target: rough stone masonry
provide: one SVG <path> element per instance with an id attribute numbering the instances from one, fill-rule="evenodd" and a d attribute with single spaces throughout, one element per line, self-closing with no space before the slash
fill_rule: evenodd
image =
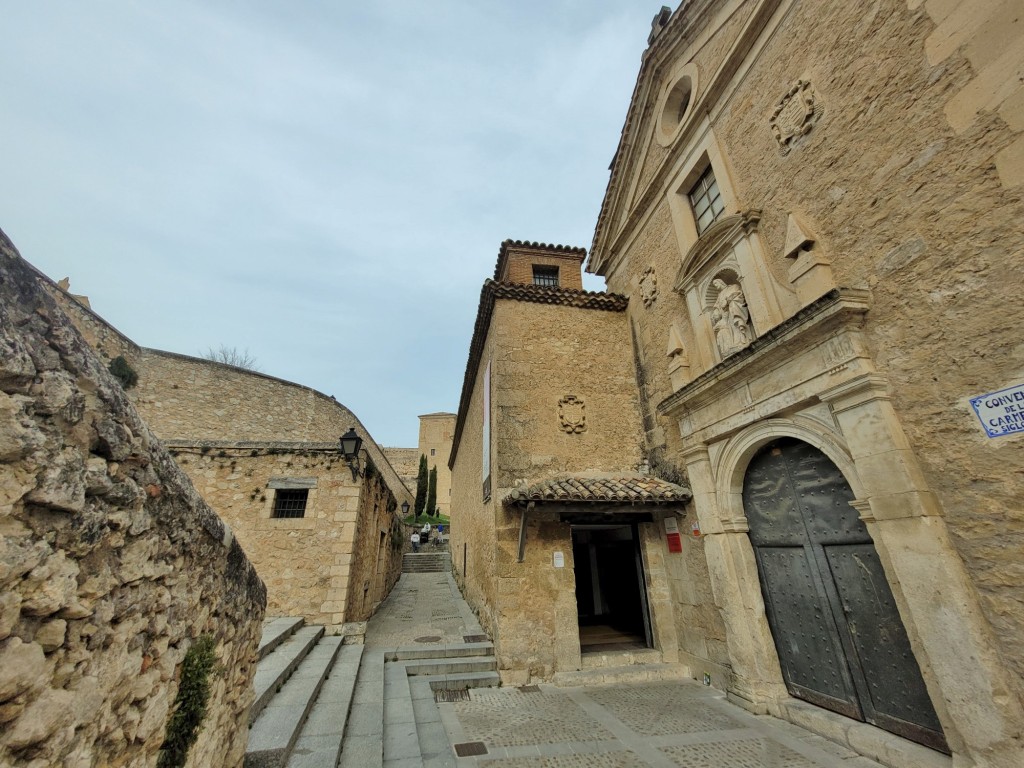
<path id="1" fill-rule="evenodd" d="M 156 766 L 179 685 L 183 657 L 197 639 L 207 634 L 215 641 L 217 662 L 211 674 L 211 694 L 206 717 L 188 757 L 187 766 L 241 766 L 255 655 L 267 591 L 229 530 L 203 500 L 138 415 L 121 388 L 37 280 L 6 237 L 0 231 L 0 764 L 7 766 Z"/>

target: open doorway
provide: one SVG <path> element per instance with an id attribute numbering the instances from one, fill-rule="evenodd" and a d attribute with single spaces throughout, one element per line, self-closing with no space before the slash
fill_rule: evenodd
<path id="1" fill-rule="evenodd" d="M 651 633 L 637 524 L 589 524 L 572 526 L 572 535 L 581 653 L 636 649 L 651 647 Z"/>

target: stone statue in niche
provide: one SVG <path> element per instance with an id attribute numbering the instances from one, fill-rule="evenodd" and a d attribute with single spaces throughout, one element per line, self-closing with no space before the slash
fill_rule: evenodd
<path id="1" fill-rule="evenodd" d="M 752 338 L 747 303 L 743 292 L 739 285 L 726 283 L 722 278 L 714 278 L 712 285 L 718 292 L 716 300 L 711 312 L 711 320 L 718 348 L 723 357 L 749 344 Z"/>

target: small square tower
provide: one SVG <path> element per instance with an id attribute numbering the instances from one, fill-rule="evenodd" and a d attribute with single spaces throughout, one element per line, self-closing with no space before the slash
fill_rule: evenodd
<path id="1" fill-rule="evenodd" d="M 505 240 L 501 245 L 494 276 L 496 282 L 582 290 L 582 264 L 586 256 L 586 248 L 521 241 Z"/>

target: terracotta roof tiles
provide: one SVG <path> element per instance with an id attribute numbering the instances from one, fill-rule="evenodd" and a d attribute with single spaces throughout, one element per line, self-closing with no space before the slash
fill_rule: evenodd
<path id="1" fill-rule="evenodd" d="M 682 503 L 690 500 L 693 496 L 688 488 L 651 476 L 635 474 L 621 475 L 611 476 L 564 476 L 552 478 L 524 487 L 516 488 L 505 498 L 504 503 L 510 505 L 534 502 L 578 503 L 583 502 L 607 503 L 649 504 Z"/>

